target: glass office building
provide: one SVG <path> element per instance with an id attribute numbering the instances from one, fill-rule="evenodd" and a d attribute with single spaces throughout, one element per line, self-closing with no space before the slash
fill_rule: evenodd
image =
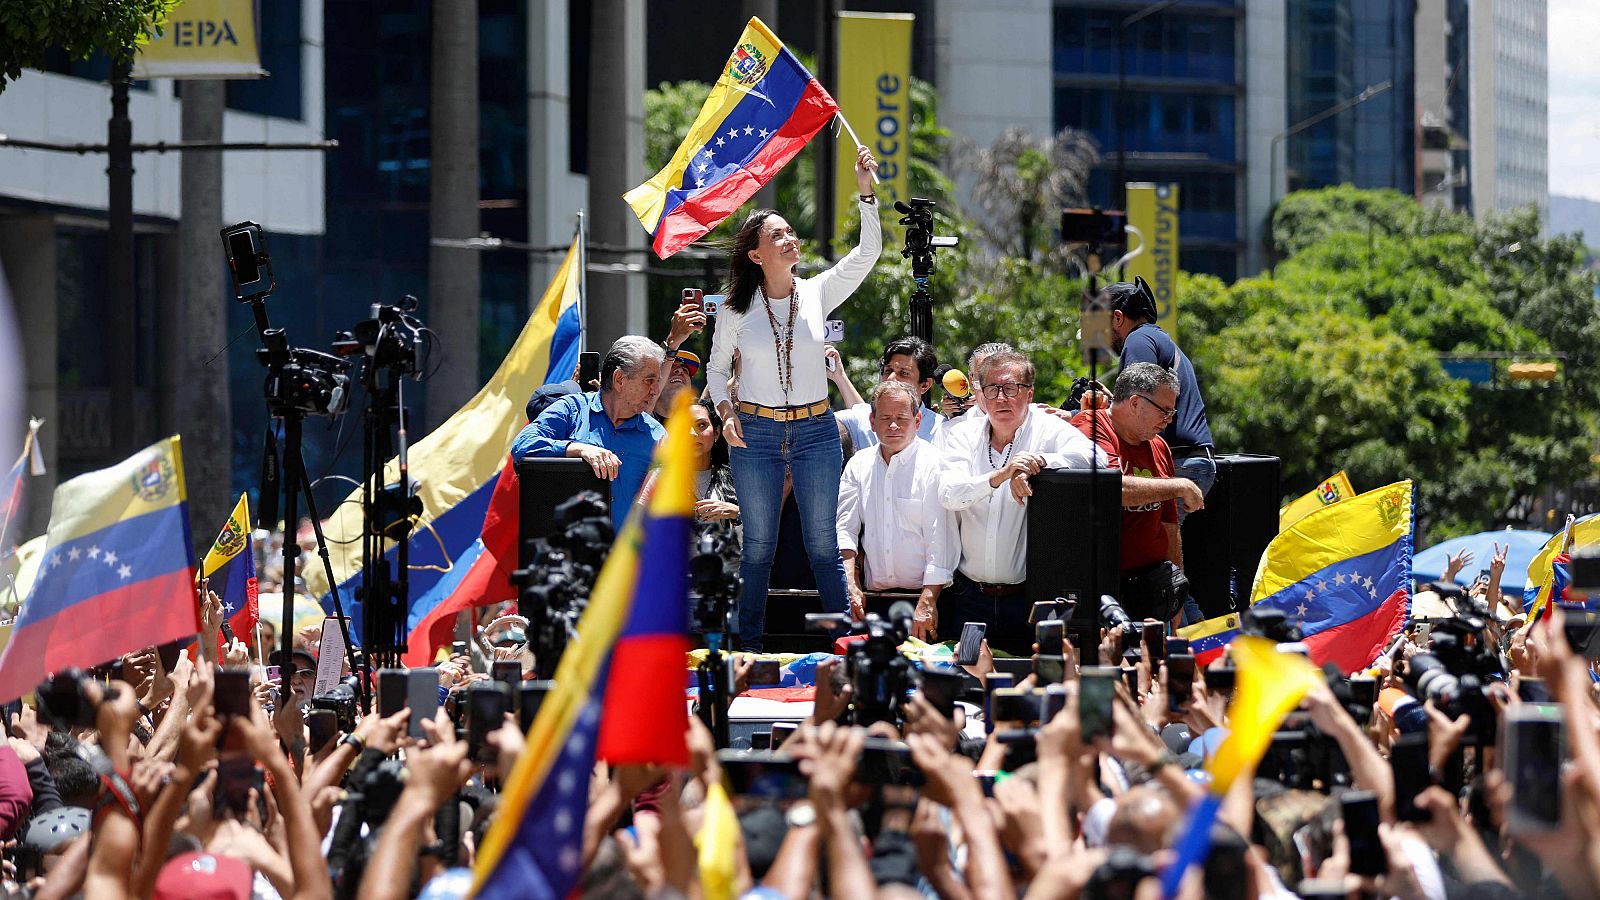
<path id="1" fill-rule="evenodd" d="M 1210 273 L 1231 281 L 1239 271 L 1242 242 L 1243 4 L 1232 0 L 1190 0 L 1125 27 L 1122 22 L 1140 7 L 1121 2 L 1058 1 L 1053 10 L 1054 126 L 1086 130 L 1100 145 L 1102 160 L 1090 181 L 1090 201 L 1097 206 L 1121 207 L 1121 191 L 1115 190 L 1121 154 L 1127 180 L 1178 183 L 1181 208 L 1180 266 L 1187 271 Z"/>

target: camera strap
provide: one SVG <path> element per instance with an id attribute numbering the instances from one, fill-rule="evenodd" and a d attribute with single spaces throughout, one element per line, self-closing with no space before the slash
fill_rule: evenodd
<path id="1" fill-rule="evenodd" d="M 138 827 L 142 828 L 144 812 L 133 790 L 124 777 L 119 773 L 113 771 L 100 777 L 101 783 L 105 790 L 100 799 L 94 818 L 97 824 L 104 812 L 114 804 L 124 810 Z"/>

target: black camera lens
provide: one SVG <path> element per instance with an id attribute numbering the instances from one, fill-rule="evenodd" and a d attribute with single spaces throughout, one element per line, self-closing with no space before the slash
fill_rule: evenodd
<path id="1" fill-rule="evenodd" d="M 1110 595 L 1102 595 L 1099 613 L 1102 627 L 1110 630 L 1120 626 L 1126 628 L 1131 626 L 1131 619 L 1121 605 Z"/>

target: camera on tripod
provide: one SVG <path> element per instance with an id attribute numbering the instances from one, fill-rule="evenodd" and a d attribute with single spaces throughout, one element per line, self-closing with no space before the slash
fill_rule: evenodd
<path id="1" fill-rule="evenodd" d="M 898 600 L 890 608 L 886 619 L 871 612 L 851 629 L 854 634 L 865 635 L 865 640 L 852 642 L 846 658 L 845 676 L 853 691 L 850 716 L 853 724 L 865 726 L 881 721 L 899 726 L 904 720 L 903 708 L 914 686 L 912 664 L 898 648 L 909 637 L 914 609 L 910 603 Z M 808 614 L 806 620 L 808 629 L 830 631 L 850 624 L 848 614 Z"/>
<path id="2" fill-rule="evenodd" d="M 597 492 L 585 491 L 558 505 L 553 513 L 558 530 L 548 538 L 536 539 L 530 565 L 513 571 L 511 581 L 518 589 L 519 612 L 529 620 L 529 644 L 534 653 L 536 669 L 541 680 L 551 678 L 587 604 L 598 571 L 614 538 L 607 505 Z"/>
<path id="3" fill-rule="evenodd" d="M 902 214 L 899 224 L 906 226 L 905 241 L 902 256 L 911 259 L 914 278 L 925 279 L 931 275 L 934 264 L 934 254 L 937 249 L 957 246 L 960 238 L 952 236 L 935 236 L 932 210 L 936 202 L 923 198 L 912 198 L 909 203 L 896 200 L 895 209 Z"/>
<path id="4" fill-rule="evenodd" d="M 694 551 L 689 561 L 691 613 L 691 630 L 700 633 L 727 631 L 728 615 L 742 585 L 739 574 L 740 548 L 732 523 L 725 521 L 698 523 Z"/>
<path id="5" fill-rule="evenodd" d="M 334 416 L 342 414 L 348 407 L 349 361 L 319 351 L 290 347 L 283 328 L 271 328 L 262 332 L 263 347 L 256 350 L 257 358 L 268 371 L 264 391 L 269 410 L 277 417 L 284 411 L 293 411 L 312 416 Z"/>
<path id="6" fill-rule="evenodd" d="M 363 353 L 368 357 L 370 366 L 386 370 L 398 377 L 420 373 L 420 352 L 426 327 L 414 314 L 418 306 L 417 297 L 407 294 L 395 305 L 372 304 L 372 318 L 357 323 L 351 331 L 338 333 L 332 347 L 341 358 Z"/>

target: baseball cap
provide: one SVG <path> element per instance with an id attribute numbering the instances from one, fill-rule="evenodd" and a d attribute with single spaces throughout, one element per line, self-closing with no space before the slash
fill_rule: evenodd
<path id="1" fill-rule="evenodd" d="M 1130 317 L 1156 322 L 1158 315 L 1152 291 L 1141 276 L 1136 276 L 1135 282 L 1120 282 L 1108 284 L 1104 289 L 1110 301 L 1110 306 L 1113 311 L 1120 311 Z"/>
<path id="2" fill-rule="evenodd" d="M 683 363 L 689 371 L 690 376 L 698 374 L 702 364 L 699 356 L 692 351 L 680 349 L 675 352 L 675 359 Z"/>
<path id="3" fill-rule="evenodd" d="M 241 859 L 201 852 L 192 852 L 175 856 L 163 866 L 158 876 L 153 896 L 157 900 L 251 900 L 253 875 L 250 866 Z"/>

